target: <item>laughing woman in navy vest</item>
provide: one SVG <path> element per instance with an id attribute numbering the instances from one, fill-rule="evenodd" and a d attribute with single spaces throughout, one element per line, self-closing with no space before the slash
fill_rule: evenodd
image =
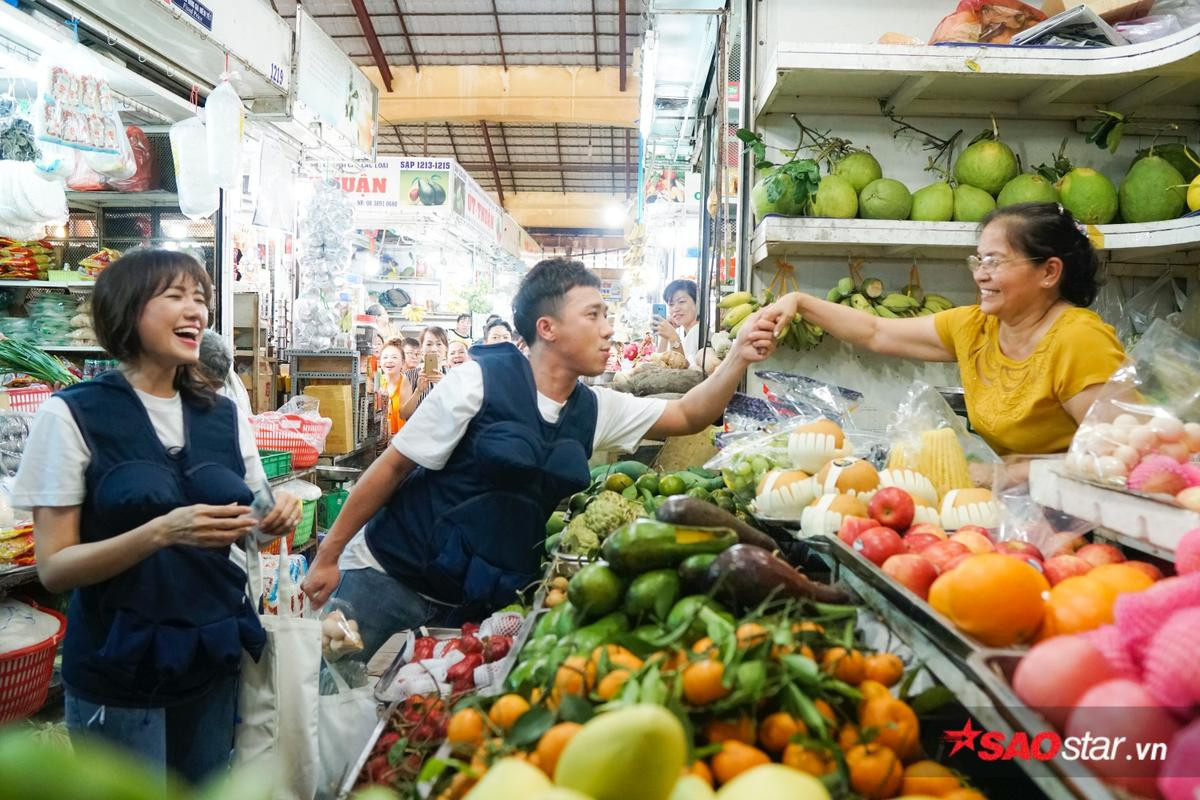
<path id="1" fill-rule="evenodd" d="M 98 279 L 93 296 L 94 325 L 100 342 L 121 367 L 58 393 L 38 412 L 14 491 L 14 502 L 33 508 L 38 572 L 44 587 L 55 592 L 71 590 L 63 663 L 67 723 L 73 735 L 99 735 L 195 782 L 228 765 L 232 744 L 238 672 L 243 650 L 257 657 L 266 641 L 254 608 L 246 598 L 246 573 L 230 560 L 230 547 L 254 525 L 246 479 L 263 479 L 249 426 L 229 400 L 217 397 L 195 373 L 201 336 L 207 325 L 213 288 L 203 267 L 192 257 L 167 250 L 138 250 L 119 258 Z M 279 535 L 293 529 L 300 516 L 300 504 L 288 494 L 276 493 L 276 506 L 258 525 L 264 535 Z"/>

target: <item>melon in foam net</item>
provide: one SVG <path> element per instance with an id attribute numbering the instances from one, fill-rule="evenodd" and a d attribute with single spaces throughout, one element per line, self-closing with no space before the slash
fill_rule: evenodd
<path id="1" fill-rule="evenodd" d="M 975 525 L 987 528 L 997 527 L 1000 521 L 1000 508 L 989 489 L 970 489 L 952 490 L 943 497 L 941 512 L 942 527 L 946 530 L 956 530 L 967 525 Z"/>
<path id="2" fill-rule="evenodd" d="M 879 485 L 879 475 L 871 463 L 859 458 L 847 457 L 830 460 L 817 474 L 815 480 L 817 494 L 847 494 L 867 503 L 874 495 Z"/>
<path id="3" fill-rule="evenodd" d="M 816 496 L 816 492 L 811 475 L 801 470 L 773 470 L 764 474 L 757 489 L 755 502 L 755 512 L 768 517 L 783 519 L 799 519 L 805 507 L 809 505 Z"/>
<path id="4" fill-rule="evenodd" d="M 801 515 L 801 526 L 804 537 L 820 535 L 836 535 L 845 516 L 865 518 L 869 517 L 866 505 L 861 499 L 847 494 L 827 494 L 817 498 Z"/>
<path id="5" fill-rule="evenodd" d="M 810 473 L 817 473 L 826 463 L 835 458 L 852 454 L 854 449 L 848 442 L 840 426 L 828 419 L 822 418 L 810 423 L 794 428 L 788 438 L 788 457 L 792 466 Z"/>

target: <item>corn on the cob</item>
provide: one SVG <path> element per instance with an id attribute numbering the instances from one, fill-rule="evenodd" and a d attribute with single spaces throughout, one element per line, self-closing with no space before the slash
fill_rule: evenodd
<path id="1" fill-rule="evenodd" d="M 973 488 L 965 455 L 954 431 L 948 428 L 921 432 L 921 448 L 917 471 L 927 476 L 938 491 L 939 497 L 954 489 Z"/>

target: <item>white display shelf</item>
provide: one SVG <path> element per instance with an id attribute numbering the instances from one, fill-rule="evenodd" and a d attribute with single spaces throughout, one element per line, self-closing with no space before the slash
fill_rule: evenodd
<path id="1" fill-rule="evenodd" d="M 9 279 L 1 279 L 0 287 L 9 288 L 24 288 L 28 289 L 39 288 L 52 288 L 67 289 L 94 288 L 96 280 L 60 281 L 28 280 Z"/>
<path id="2" fill-rule="evenodd" d="M 972 223 L 788 217 L 770 215 L 756 226 L 751 243 L 752 263 L 758 264 L 772 257 L 823 256 L 843 258 L 848 254 L 866 257 L 948 259 L 964 257 L 974 251 L 978 243 L 979 225 Z M 1200 217 L 1189 216 L 1155 223 L 1094 226 L 1091 236 L 1097 249 L 1108 251 L 1113 259 L 1122 261 L 1169 260 L 1175 264 L 1200 262 Z"/>
<path id="3" fill-rule="evenodd" d="M 1062 460 L 1040 459 L 1032 462 L 1029 481 L 1031 499 L 1040 505 L 1058 510 L 1087 521 L 1102 528 L 1100 535 L 1152 555 L 1172 559 L 1178 541 L 1186 532 L 1200 526 L 1200 514 L 1150 499 L 1097 486 L 1068 477 L 1061 472 Z"/>
<path id="4" fill-rule="evenodd" d="M 755 98 L 755 119 L 769 113 L 811 113 L 878 116 L 882 101 L 900 113 L 913 115 L 1039 119 L 1072 119 L 1095 116 L 1097 106 L 1125 113 L 1136 111 L 1142 120 L 1200 121 L 1200 27 L 1193 27 L 1170 36 L 1137 45 L 1090 49 L 969 45 L 910 46 L 867 44 L 827 44 L 807 42 L 780 42 L 763 56 L 765 66 Z"/>
<path id="5" fill-rule="evenodd" d="M 56 353 L 88 353 L 103 354 L 107 352 L 101 346 L 59 345 L 55 345 L 35 344 L 38 348 L 47 352 Z"/>
<path id="6" fill-rule="evenodd" d="M 68 204 L 72 206 L 95 208 L 120 207 L 149 207 L 158 206 L 173 207 L 178 206 L 178 194 L 159 190 L 142 192 L 112 192 L 106 191 L 84 192 L 70 191 L 66 192 Z"/>

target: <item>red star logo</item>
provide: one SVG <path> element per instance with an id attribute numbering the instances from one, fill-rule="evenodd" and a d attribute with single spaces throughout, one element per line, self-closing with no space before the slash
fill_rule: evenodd
<path id="1" fill-rule="evenodd" d="M 975 739 L 984 731 L 978 730 L 973 728 L 969 718 L 961 730 L 948 730 L 943 733 L 943 740 L 954 744 L 948 756 L 952 756 L 960 750 L 965 748 L 975 751 Z"/>

